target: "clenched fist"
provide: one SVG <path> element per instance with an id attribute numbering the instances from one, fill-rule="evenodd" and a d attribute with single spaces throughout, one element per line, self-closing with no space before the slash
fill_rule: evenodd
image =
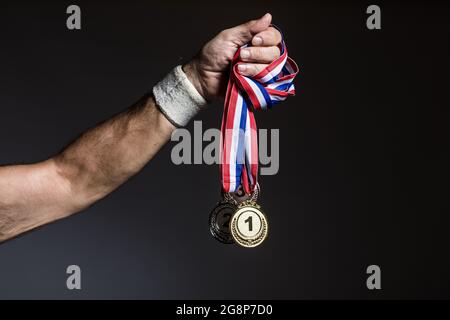
<path id="1" fill-rule="evenodd" d="M 282 37 L 280 33 L 277 29 L 270 27 L 272 16 L 268 13 L 257 20 L 253 20 L 241 25 L 228 29 L 222 31 L 214 38 L 203 47 L 196 57 L 186 64 L 183 68 L 189 79 L 194 85 L 199 92 L 206 100 L 211 101 L 224 94 L 228 79 L 230 64 L 238 48 L 249 42 L 253 45 L 240 51 L 240 61 L 247 62 L 239 65 L 239 71 L 242 75 L 249 76 L 255 75 L 264 69 L 267 65 L 280 56 L 280 51 L 278 45 L 281 41 Z"/>

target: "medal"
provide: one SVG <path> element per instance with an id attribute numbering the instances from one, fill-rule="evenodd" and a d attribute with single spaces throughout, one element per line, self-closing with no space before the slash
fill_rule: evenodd
<path id="1" fill-rule="evenodd" d="M 240 204 L 231 219 L 231 234 L 236 243 L 244 247 L 250 248 L 258 246 L 266 239 L 268 232 L 268 223 L 265 214 L 261 211 L 260 206 L 250 199 Z"/>
<path id="2" fill-rule="evenodd" d="M 256 202 L 260 192 L 259 184 L 257 184 L 254 192 L 250 197 L 239 204 L 231 219 L 230 226 L 232 237 L 236 243 L 244 247 L 251 248 L 259 245 L 266 239 L 268 232 L 268 224 L 266 215 L 262 212 L 261 208 Z"/>
<path id="3" fill-rule="evenodd" d="M 227 244 L 231 244 L 235 242 L 231 234 L 230 227 L 230 222 L 232 215 L 236 212 L 237 205 L 225 197 L 223 198 L 215 207 L 212 211 L 210 215 L 209 220 L 210 231 L 214 238 L 221 242 Z"/>

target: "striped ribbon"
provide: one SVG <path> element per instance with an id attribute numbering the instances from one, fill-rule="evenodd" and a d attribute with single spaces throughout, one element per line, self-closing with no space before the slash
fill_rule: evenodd
<path id="1" fill-rule="evenodd" d="M 256 187 L 258 175 L 258 147 L 257 128 L 253 110 L 264 109 L 269 109 L 280 102 L 295 94 L 295 89 L 293 81 L 298 72 L 298 68 L 295 62 L 288 55 L 287 48 L 283 39 L 279 45 L 280 51 L 280 57 L 274 61 L 258 74 L 252 77 L 242 76 L 237 68 L 240 63 L 240 50 L 251 45 L 245 45 L 238 49 L 231 63 L 231 70 L 225 99 L 221 130 L 221 165 L 222 185 L 224 192 L 235 192 L 241 184 L 247 194 L 252 193 Z"/>

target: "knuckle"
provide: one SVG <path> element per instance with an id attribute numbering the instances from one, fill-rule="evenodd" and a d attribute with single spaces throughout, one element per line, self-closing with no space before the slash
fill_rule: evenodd
<path id="1" fill-rule="evenodd" d="M 276 33 L 274 32 L 276 31 L 274 31 L 270 33 L 270 42 L 274 44 L 276 44 L 278 42 L 278 38 Z"/>
<path id="2" fill-rule="evenodd" d="M 259 48 L 259 59 L 260 61 L 265 63 L 270 62 L 277 58 L 280 55 L 277 55 L 277 49 L 279 48 L 273 47 L 263 47 Z"/>
<path id="3" fill-rule="evenodd" d="M 251 54 L 250 55 L 252 59 L 260 59 L 262 55 L 262 52 L 260 47 L 253 47 L 251 51 Z"/>
<path id="4" fill-rule="evenodd" d="M 281 53 L 281 52 L 278 46 L 275 46 L 273 50 L 274 56 L 274 58 L 276 58 L 280 57 Z"/>
<path id="5" fill-rule="evenodd" d="M 282 33 L 281 35 L 280 31 L 276 30 L 276 36 L 277 44 L 281 42 L 282 38 Z"/>
<path id="6" fill-rule="evenodd" d="M 277 58 L 276 51 L 273 47 L 271 47 L 267 49 L 266 59 L 268 63 L 269 62 L 270 62 Z"/>
<path id="7" fill-rule="evenodd" d="M 218 36 L 223 39 L 226 40 L 229 38 L 230 38 L 232 30 L 230 29 L 225 29 L 221 31 Z"/>
<path id="8" fill-rule="evenodd" d="M 264 66 L 262 65 L 257 65 L 256 67 L 255 65 L 254 74 L 254 75 L 258 74 L 260 72 L 264 69 Z"/>
<path id="9" fill-rule="evenodd" d="M 281 34 L 279 30 L 273 27 L 270 27 L 270 30 L 273 36 L 278 39 L 279 38 L 281 38 Z"/>
<path id="10" fill-rule="evenodd" d="M 256 19 L 252 20 L 251 20 L 246 23 L 245 24 L 245 25 L 247 28 L 251 28 L 257 21 Z"/>
<path id="11" fill-rule="evenodd" d="M 262 71 L 263 71 L 266 66 L 267 65 L 260 65 L 259 64 L 258 69 L 256 69 L 255 75 L 256 75 Z"/>
<path id="12" fill-rule="evenodd" d="M 276 29 L 272 27 L 268 30 L 268 34 L 267 35 L 270 40 L 270 42 L 274 44 L 278 44 L 281 40 L 281 33 Z"/>

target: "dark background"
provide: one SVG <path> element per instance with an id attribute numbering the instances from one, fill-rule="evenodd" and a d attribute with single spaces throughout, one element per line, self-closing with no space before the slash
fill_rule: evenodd
<path id="1" fill-rule="evenodd" d="M 382 5 L 382 30 L 371 31 L 366 28 L 366 9 L 372 2 L 310 2 L 218 1 L 172 1 L 74 2 L 82 8 L 82 31 L 69 31 L 66 27 L 66 8 L 73 2 L 0 4 L 0 164 L 42 161 L 53 155 L 81 132 L 132 104 L 174 66 L 194 55 L 203 43 L 221 30 L 271 12 L 277 25 L 284 31 L 290 54 L 299 64 L 301 72 L 296 82 L 298 95 L 271 111 L 257 114 L 259 128 L 280 128 L 281 146 L 279 175 L 261 177 L 262 191 L 261 203 L 270 220 L 270 237 L 262 246 L 252 250 L 219 244 L 210 236 L 207 225 L 208 215 L 219 196 L 218 167 L 205 165 L 175 166 L 170 161 L 171 142 L 160 152 L 141 173 L 109 197 L 82 213 L 0 245 L 0 298 L 54 298 L 235 299 L 450 298 L 450 275 L 448 110 L 450 38 L 449 6 L 438 2 L 392 2 Z M 379 264 L 382 271 L 382 291 L 369 291 L 366 287 L 366 266 Z M 82 291 L 66 290 L 66 266 L 76 264 L 82 268 Z M 206 128 L 220 126 L 221 106 L 220 101 L 198 117 Z"/>

